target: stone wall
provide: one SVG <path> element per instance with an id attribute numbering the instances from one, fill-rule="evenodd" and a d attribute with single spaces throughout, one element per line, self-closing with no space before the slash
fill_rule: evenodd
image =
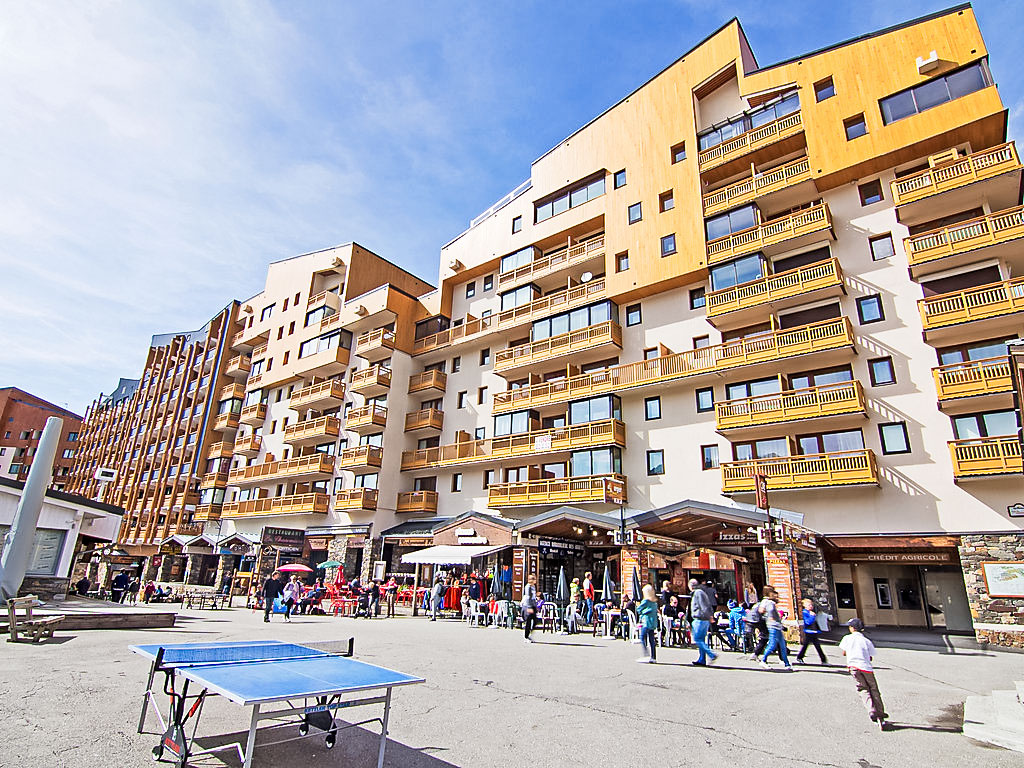
<path id="1" fill-rule="evenodd" d="M 18 592 L 19 596 L 35 595 L 43 601 L 62 600 L 66 598 L 69 588 L 69 579 L 65 578 L 51 577 L 25 576 Z"/>
<path id="2" fill-rule="evenodd" d="M 807 552 L 802 550 L 796 550 L 800 597 L 812 599 L 819 612 L 824 611 L 834 616 L 836 615 L 836 608 L 831 601 L 832 591 L 829 580 L 829 573 L 822 551 Z"/>
<path id="3" fill-rule="evenodd" d="M 998 645 L 1024 649 L 1024 598 L 993 598 L 988 593 L 981 563 L 989 561 L 1020 562 L 1024 567 L 1024 533 L 1013 534 L 978 534 L 962 536 L 959 551 L 967 595 L 978 641 Z M 1005 631 L 998 625 L 1008 625 Z"/>

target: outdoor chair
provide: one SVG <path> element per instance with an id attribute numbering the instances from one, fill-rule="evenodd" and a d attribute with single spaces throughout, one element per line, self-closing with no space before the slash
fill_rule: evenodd
<path id="1" fill-rule="evenodd" d="M 632 611 L 627 611 L 628 623 L 628 638 L 631 643 L 638 644 L 641 642 L 640 635 L 640 629 L 637 615 Z"/>
<path id="2" fill-rule="evenodd" d="M 576 634 L 579 630 L 579 616 L 576 605 L 571 604 L 566 607 L 564 614 L 565 624 L 564 630 L 569 634 Z"/>
<path id="3" fill-rule="evenodd" d="M 470 600 L 470 611 L 469 622 L 470 626 L 486 627 L 488 619 L 488 614 L 484 609 L 487 604 L 481 601 Z"/>
<path id="4" fill-rule="evenodd" d="M 546 629 L 551 632 L 555 632 L 557 620 L 557 607 L 552 603 L 545 603 L 541 606 L 537 623 L 541 630 Z"/>

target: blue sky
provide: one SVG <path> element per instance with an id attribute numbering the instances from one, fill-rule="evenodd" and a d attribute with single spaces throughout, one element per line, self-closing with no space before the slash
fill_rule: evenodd
<path id="1" fill-rule="evenodd" d="M 268 261 L 355 240 L 435 283 L 439 248 L 479 213 L 528 176 L 531 161 L 664 67 L 732 16 L 739 16 L 760 64 L 764 65 L 947 7 L 940 2 L 864 2 L 826 6 L 820 2 L 522 2 L 106 2 L 28 3 L 0 0 L 0 260 L 0 386 L 15 385 L 78 411 L 122 377 L 139 375 L 151 334 L 199 327 L 231 298 L 245 298 L 262 288 Z M 1011 111 L 1011 138 L 1024 115 L 1024 77 L 1014 65 L 1020 42 L 1019 2 L 984 0 L 975 4 L 1002 96 Z"/>

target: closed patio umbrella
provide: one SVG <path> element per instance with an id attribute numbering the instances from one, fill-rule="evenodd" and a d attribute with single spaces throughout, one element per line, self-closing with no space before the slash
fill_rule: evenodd
<path id="1" fill-rule="evenodd" d="M 641 589 L 640 580 L 637 568 L 634 566 L 632 577 L 633 600 L 638 602 L 641 598 Z"/>
<path id="2" fill-rule="evenodd" d="M 607 563 L 605 564 L 602 589 L 602 600 L 606 601 L 611 599 L 614 603 L 614 584 L 611 573 L 611 569 Z"/>
<path id="3" fill-rule="evenodd" d="M 555 602 L 558 610 L 559 626 L 562 626 L 563 617 L 565 609 L 568 604 L 570 597 L 569 589 L 564 566 L 560 566 L 558 581 L 555 596 Z"/>

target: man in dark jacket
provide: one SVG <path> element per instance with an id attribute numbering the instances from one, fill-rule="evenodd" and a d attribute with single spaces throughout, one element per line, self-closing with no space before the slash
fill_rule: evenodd
<path id="1" fill-rule="evenodd" d="M 693 639 L 699 650 L 699 658 L 691 663 L 695 666 L 706 666 L 717 659 L 717 655 L 708 646 L 706 640 L 711 620 L 714 610 L 711 600 L 697 579 L 691 579 L 689 585 L 691 593 L 690 610 L 692 617 L 692 633 Z"/>
<path id="2" fill-rule="evenodd" d="M 129 575 L 124 571 L 120 571 L 113 579 L 111 587 L 112 601 L 120 604 L 123 600 L 129 584 Z"/>
<path id="3" fill-rule="evenodd" d="M 279 572 L 275 571 L 270 578 L 265 581 L 263 588 L 264 610 L 264 622 L 270 622 L 270 614 L 273 609 L 274 600 L 283 594 L 283 586 L 279 579 Z"/>

